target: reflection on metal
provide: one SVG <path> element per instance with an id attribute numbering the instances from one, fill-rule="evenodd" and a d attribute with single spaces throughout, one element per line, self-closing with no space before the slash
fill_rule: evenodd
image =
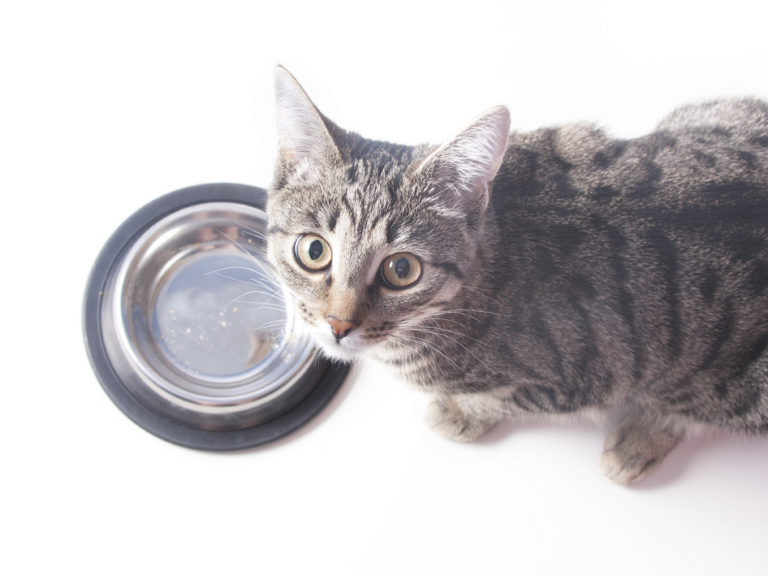
<path id="1" fill-rule="evenodd" d="M 97 260 L 86 291 L 85 320 L 86 344 L 94 368 L 108 394 L 129 417 L 153 433 L 176 443 L 203 449 L 236 449 L 275 440 L 308 421 L 335 394 L 348 368 L 331 364 L 319 356 L 308 336 L 298 330 L 289 296 L 274 277 L 266 261 L 264 190 L 239 185 L 208 185 L 182 190 L 164 197 L 133 215 L 111 238 Z M 158 204 L 164 210 L 159 216 L 155 211 Z M 207 198 L 194 203 L 190 198 Z"/>

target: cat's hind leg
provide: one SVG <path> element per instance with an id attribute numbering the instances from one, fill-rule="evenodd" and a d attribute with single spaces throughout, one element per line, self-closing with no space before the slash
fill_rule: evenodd
<path id="1" fill-rule="evenodd" d="M 502 416 L 497 416 L 486 406 L 488 399 L 483 398 L 478 394 L 468 394 L 442 395 L 436 396 L 429 405 L 425 417 L 427 424 L 436 432 L 442 436 L 455 441 L 470 442 L 478 438 L 489 430 L 500 420 Z"/>
<path id="2" fill-rule="evenodd" d="M 684 428 L 682 424 L 671 417 L 646 409 L 636 407 L 625 416 L 606 438 L 601 461 L 601 468 L 608 478 L 621 485 L 627 485 L 643 478 L 658 466 L 664 458 L 684 437 Z"/>

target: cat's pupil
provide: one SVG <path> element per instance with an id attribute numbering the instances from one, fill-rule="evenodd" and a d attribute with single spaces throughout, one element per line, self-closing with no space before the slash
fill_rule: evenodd
<path id="1" fill-rule="evenodd" d="M 394 266 L 394 270 L 397 276 L 402 279 L 408 277 L 411 268 L 410 264 L 406 258 L 399 258 L 396 262 Z"/>
<path id="2" fill-rule="evenodd" d="M 323 252 L 323 243 L 319 240 L 315 240 L 310 244 L 308 253 L 310 258 L 313 260 L 317 260 L 322 256 Z"/>

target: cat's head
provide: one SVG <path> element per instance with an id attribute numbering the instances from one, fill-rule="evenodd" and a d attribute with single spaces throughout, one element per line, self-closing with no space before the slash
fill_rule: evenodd
<path id="1" fill-rule="evenodd" d="M 320 113 L 294 78 L 284 68 L 277 69 L 276 87 L 279 152 L 274 182 L 268 196 L 268 254 L 273 267 L 293 297 L 299 314 L 322 349 L 331 357 L 349 360 L 374 349 L 382 357 L 424 341 L 429 318 L 444 313 L 472 274 L 492 182 L 501 163 L 508 139 L 509 115 L 505 108 L 493 108 L 443 146 L 403 146 L 366 139 L 341 129 Z"/>

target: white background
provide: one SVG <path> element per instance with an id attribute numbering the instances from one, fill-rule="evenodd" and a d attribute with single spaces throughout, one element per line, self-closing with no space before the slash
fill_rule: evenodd
<path id="1" fill-rule="evenodd" d="M 43 2 L 6 0 L 0 6 L 0 140 L 2 344 L 0 515 L 0 573 L 5 574 L 729 574 L 768 574 L 768 440 L 715 435 L 686 441 L 651 479 L 630 490 L 614 486 L 601 476 L 597 463 L 608 424 L 501 426 L 476 445 L 456 445 L 435 436 L 421 423 L 427 397 L 362 366 L 320 418 L 292 437 L 266 448 L 226 456 L 196 452 L 164 443 L 135 426 L 110 403 L 90 370 L 81 338 L 81 300 L 88 271 L 103 242 L 127 215 L 157 196 L 191 184 L 225 181 L 269 186 L 274 156 L 272 73 L 277 62 L 290 68 L 327 116 L 370 137 L 410 143 L 442 141 L 490 105 L 508 104 L 516 130 L 573 120 L 596 121 L 620 136 L 641 135 L 677 104 L 724 95 L 768 95 L 768 46 L 762 2 L 568 2 L 564 0 L 441 2 L 229 2 Z"/>

